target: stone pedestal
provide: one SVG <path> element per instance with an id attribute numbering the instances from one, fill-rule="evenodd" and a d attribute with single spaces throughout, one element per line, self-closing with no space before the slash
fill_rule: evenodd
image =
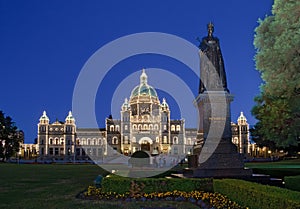
<path id="1" fill-rule="evenodd" d="M 233 101 L 233 96 L 226 91 L 212 91 L 210 92 L 206 91 L 203 93 L 199 94 L 195 101 L 198 106 L 199 114 L 199 126 L 198 130 L 199 132 L 198 137 L 200 137 L 198 140 L 199 145 L 196 146 L 199 153 L 199 146 L 201 151 L 198 155 L 198 166 L 194 168 L 190 168 L 189 174 L 193 177 L 229 177 L 244 178 L 252 175 L 252 171 L 248 169 L 244 169 L 243 156 L 237 152 L 237 148 L 231 141 L 231 121 L 230 102 Z M 203 139 L 200 139 L 202 135 Z"/>

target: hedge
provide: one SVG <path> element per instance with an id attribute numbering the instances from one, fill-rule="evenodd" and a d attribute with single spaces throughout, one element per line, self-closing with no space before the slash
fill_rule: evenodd
<path id="1" fill-rule="evenodd" d="M 136 179 L 117 176 L 113 176 L 105 177 L 102 182 L 102 188 L 104 192 L 115 192 L 119 194 L 123 194 L 124 193 L 129 192 L 132 187 L 132 183 L 134 182 L 136 186 L 140 187 L 141 191 L 146 193 L 157 192 L 165 192 L 177 190 L 188 192 L 196 190 L 201 191 L 209 192 L 213 192 L 213 183 L 212 179 L 183 179 L 178 179 L 174 178 L 170 179 L 164 178 L 140 178 Z"/>
<path id="2" fill-rule="evenodd" d="M 222 180 L 214 180 L 213 183 L 214 191 L 222 194 L 237 202 L 240 206 L 248 207 L 251 209 L 293 209 L 300 209 L 300 192 L 293 191 L 286 189 L 275 187 L 273 186 L 263 185 L 256 183 L 233 179 L 224 179 Z"/>
<path id="3" fill-rule="evenodd" d="M 293 190 L 298 191 L 300 192 L 300 175 L 296 176 L 288 176 L 284 177 L 284 180 L 286 188 Z"/>

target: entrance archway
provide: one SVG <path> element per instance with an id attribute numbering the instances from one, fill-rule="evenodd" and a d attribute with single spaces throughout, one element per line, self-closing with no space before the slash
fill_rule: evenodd
<path id="1" fill-rule="evenodd" d="M 139 141 L 140 146 L 142 151 L 146 151 L 150 152 L 150 147 L 152 143 L 153 145 L 153 140 L 152 142 L 151 138 L 147 137 L 142 137 Z"/>

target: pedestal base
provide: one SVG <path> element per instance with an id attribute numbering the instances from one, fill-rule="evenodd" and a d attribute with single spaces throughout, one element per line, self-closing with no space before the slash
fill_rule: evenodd
<path id="1" fill-rule="evenodd" d="M 186 172 L 186 176 L 196 177 L 200 177 L 204 178 L 208 177 L 223 178 L 246 178 L 252 176 L 252 169 L 244 169 L 243 156 L 237 152 L 236 147 L 232 142 L 227 139 L 223 139 L 217 144 L 212 143 L 208 146 L 216 147 L 216 149 L 202 149 L 201 154 L 198 159 L 198 163 L 197 167 L 189 168 Z"/>

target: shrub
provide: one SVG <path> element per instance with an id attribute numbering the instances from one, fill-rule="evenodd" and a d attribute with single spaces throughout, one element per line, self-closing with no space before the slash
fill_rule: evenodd
<path id="1" fill-rule="evenodd" d="M 298 176 L 288 176 L 284 177 L 284 180 L 286 188 L 293 190 L 298 191 L 300 192 L 300 175 Z"/>
<path id="2" fill-rule="evenodd" d="M 252 209 L 284 209 L 282 208 L 289 209 L 300 209 L 300 193 L 298 192 L 276 187 L 249 182 L 241 180 L 231 179 L 224 179 L 222 180 L 214 180 L 213 185 L 215 191 L 227 196 L 235 201 L 239 204 L 245 207 L 248 206 Z"/>
<path id="3" fill-rule="evenodd" d="M 103 178 L 102 185 L 103 191 L 107 191 L 116 192 L 122 194 L 130 191 L 131 187 L 133 181 L 138 185 L 144 184 L 143 188 L 141 192 L 149 193 L 154 192 L 164 192 L 177 190 L 189 192 L 194 190 L 203 191 L 213 191 L 213 184 L 212 179 L 180 179 L 172 178 L 174 179 L 160 178 L 140 178 L 136 179 L 128 178 L 117 176 L 111 176 Z"/>

